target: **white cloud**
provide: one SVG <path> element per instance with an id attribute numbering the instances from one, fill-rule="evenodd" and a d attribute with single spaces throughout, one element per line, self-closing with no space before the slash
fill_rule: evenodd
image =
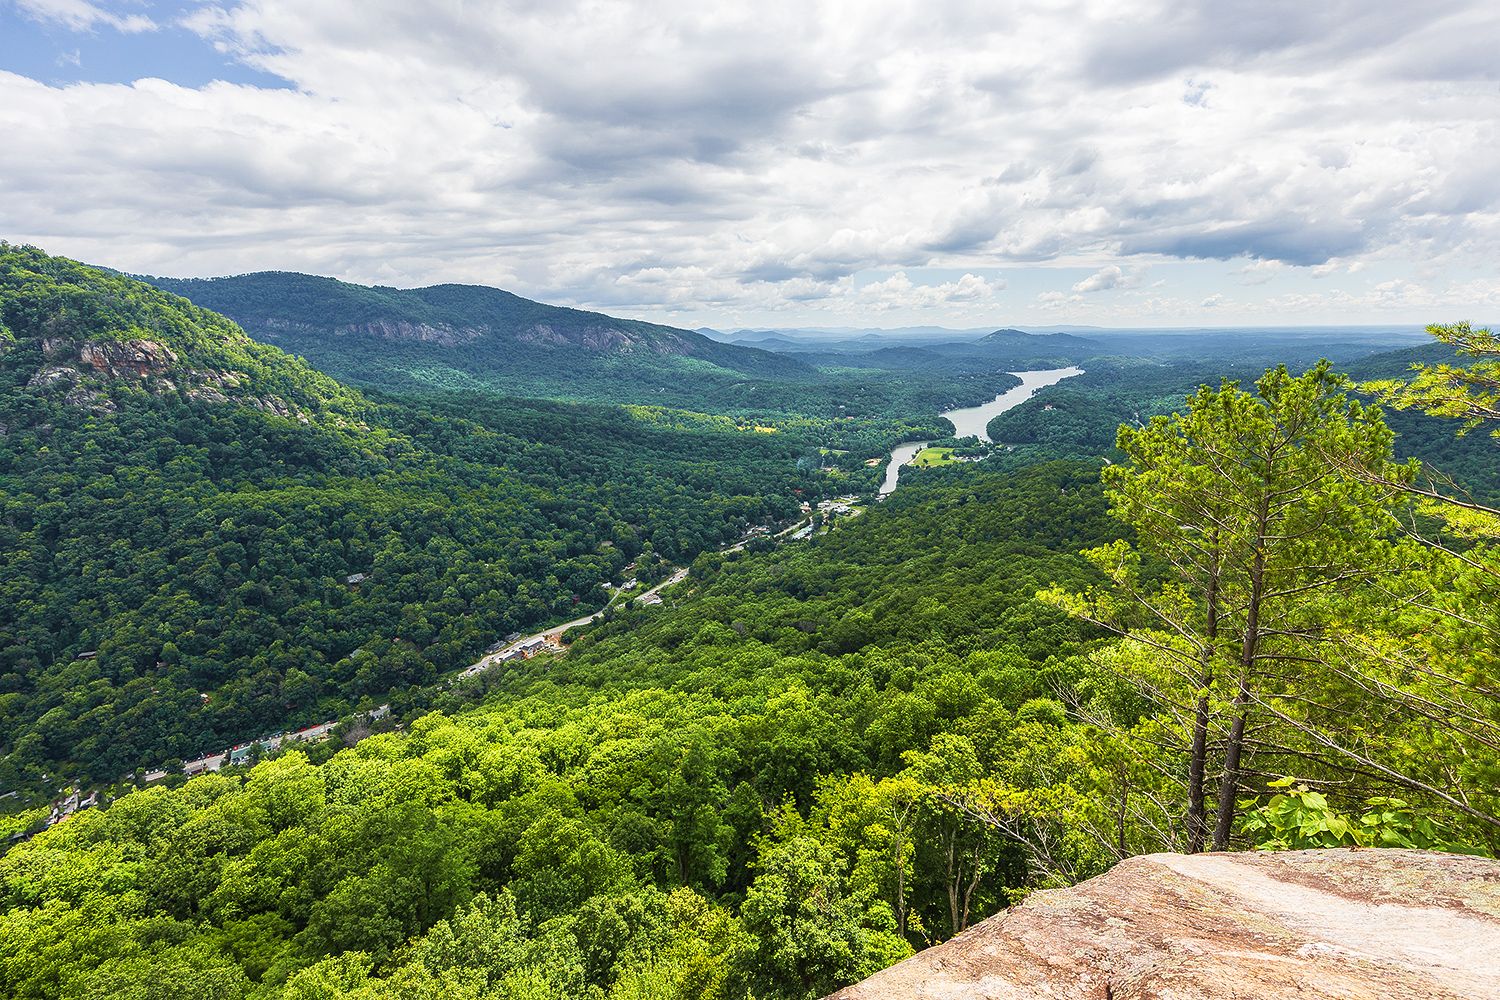
<path id="1" fill-rule="evenodd" d="M 1285 266 L 1280 260 L 1269 259 L 1251 262 L 1236 273 L 1241 284 L 1249 286 L 1263 285 L 1268 283 L 1284 270 Z"/>
<path id="2" fill-rule="evenodd" d="M 1324 263 L 1311 268 L 1310 273 L 1313 278 L 1320 279 L 1339 274 L 1352 274 L 1364 269 L 1364 262 L 1356 260 L 1352 261 L 1339 258 L 1333 258 Z"/>
<path id="3" fill-rule="evenodd" d="M 1488 166 L 1500 144 L 1500 100 L 1488 41 L 1500 34 L 1500 9 L 1482 0 L 1438 0 L 1427 6 L 1232 0 L 1231 4 L 1088 0 L 1049 5 L 768 2 L 754 7 L 626 0 L 441 4 L 397 0 L 238 0 L 196 8 L 187 23 L 226 52 L 294 84 L 288 91 L 218 84 L 191 90 L 160 81 L 53 87 L 0 71 L 0 234 L 131 270 L 192 275 L 285 267 L 395 284 L 479 280 L 558 300 L 644 313 L 838 311 L 852 318 L 872 306 L 956 316 L 995 300 L 994 269 L 1091 264 L 1074 295 L 1132 285 L 1143 264 L 1221 258 L 1255 280 L 1277 268 L 1340 285 L 1371 260 L 1481 270 L 1500 252 L 1500 175 Z M 21 0 L 29 15 L 79 29 L 144 30 L 139 22 L 83 0 Z M 1142 308 L 1193 308 L 1211 288 L 1172 288 Z M 912 288 L 857 293 L 850 279 L 901 272 Z M 926 269 L 974 278 L 934 282 Z"/>
<path id="4" fill-rule="evenodd" d="M 44 23 L 53 23 L 74 31 L 88 31 L 102 25 L 124 33 L 137 33 L 157 30 L 157 26 L 150 17 L 140 14 L 119 15 L 86 0 L 15 0 L 17 6 L 24 15 L 33 20 Z"/>
<path id="5" fill-rule="evenodd" d="M 1002 279 L 990 280 L 967 272 L 957 280 L 938 284 L 914 284 L 905 272 L 898 271 L 886 279 L 866 285 L 858 289 L 858 296 L 880 311 L 987 303 L 993 299 L 996 293 L 1007 286 Z"/>
<path id="6" fill-rule="evenodd" d="M 1076 293 L 1089 293 L 1118 288 L 1127 284 L 1127 277 L 1123 269 L 1117 265 L 1108 265 L 1076 283 L 1072 287 L 1072 291 Z"/>
<path id="7" fill-rule="evenodd" d="M 1082 294 L 1076 293 L 1071 295 L 1058 291 L 1048 291 L 1037 294 L 1036 303 L 1040 309 L 1048 311 L 1057 311 L 1080 306 L 1085 302 Z"/>

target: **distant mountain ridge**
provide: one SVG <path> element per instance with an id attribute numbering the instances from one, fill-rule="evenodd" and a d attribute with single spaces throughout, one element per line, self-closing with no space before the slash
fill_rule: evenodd
<path id="1" fill-rule="evenodd" d="M 300 351 L 341 350 L 340 341 L 359 338 L 430 348 L 461 349 L 466 357 L 482 356 L 487 364 L 555 362 L 558 354 L 572 354 L 571 363 L 588 364 L 590 357 L 677 358 L 694 359 L 747 375 L 778 375 L 804 370 L 800 362 L 763 351 L 720 343 L 693 331 L 533 301 L 495 287 L 449 283 L 413 289 L 361 285 L 295 272 L 268 271 L 221 278 L 185 279 L 146 276 L 141 279 L 233 319 L 253 335 Z"/>
<path id="2" fill-rule="evenodd" d="M 1003 345 L 1009 346 L 1020 344 L 1043 345 L 1052 350 L 1067 348 L 1087 352 L 1101 352 L 1106 346 L 1099 341 L 1066 333 L 1049 332 L 1033 333 L 1013 328 L 1005 328 L 996 330 L 980 339 L 977 344 L 984 347 Z"/>

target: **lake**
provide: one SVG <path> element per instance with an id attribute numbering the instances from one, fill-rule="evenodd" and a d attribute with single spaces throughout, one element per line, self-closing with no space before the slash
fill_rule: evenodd
<path id="1" fill-rule="evenodd" d="M 954 409 L 940 414 L 955 426 L 955 437 L 974 436 L 985 442 L 990 441 L 986 426 L 994 417 L 1022 403 L 1041 389 L 1083 373 L 1083 369 L 1071 367 L 1048 370 L 1010 373 L 1023 380 L 1021 385 L 1001 393 L 988 402 L 977 406 Z M 898 485 L 900 469 L 914 458 L 929 442 L 906 442 L 893 449 L 879 493 L 883 497 L 893 492 Z"/>

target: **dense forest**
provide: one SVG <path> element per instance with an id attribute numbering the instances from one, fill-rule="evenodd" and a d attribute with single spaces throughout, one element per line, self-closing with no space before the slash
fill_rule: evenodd
<path id="1" fill-rule="evenodd" d="M 1162 362 L 1127 357 L 1090 360 L 1086 373 L 1029 400 L 991 420 L 987 430 L 992 439 L 1014 447 L 1032 459 L 1067 455 L 1120 457 L 1113 447 L 1120 424 L 1138 425 L 1179 408 L 1184 397 L 1200 384 L 1214 382 L 1236 365 L 1215 353 L 1211 358 Z M 1401 458 L 1421 458 L 1428 472 L 1448 479 L 1447 488 L 1466 492 L 1492 503 L 1500 502 L 1500 465 L 1493 440 L 1482 434 L 1457 435 L 1453 422 L 1415 410 L 1387 412 L 1385 419 L 1396 435 L 1395 452 Z M 1378 352 L 1345 361 L 1339 366 L 1358 382 L 1397 379 L 1410 375 L 1413 365 L 1449 364 L 1457 357 L 1453 349 L 1437 342 L 1420 348 Z M 1261 373 L 1258 367 L 1248 374 L 1252 380 Z M 1318 358 L 1310 356 L 1304 362 L 1311 366 Z"/>
<path id="2" fill-rule="evenodd" d="M 937 796 L 946 785 L 1000 772 L 1040 783 L 1079 737 L 1055 693 L 1091 676 L 1078 626 L 1032 598 L 1048 581 L 1089 579 L 1071 540 L 1113 538 L 1093 466 L 1061 464 L 939 491 L 916 490 L 793 551 L 701 558 L 702 591 L 664 615 L 635 611 L 580 641 L 566 660 L 516 665 L 480 710 L 414 719 L 406 734 L 371 737 L 315 767 L 295 752 L 239 775 L 136 793 L 102 812 L 85 813 L 0 859 L 8 916 L 0 982 L 19 997 L 141 992 L 164 980 L 185 995 L 416 996 L 808 996 L 870 972 L 993 911 L 1028 883 L 1026 857 L 1012 842 L 966 820 Z M 67 954 L 80 919 L 109 928 L 108 939 Z"/>
<path id="3" fill-rule="evenodd" d="M 1122 463 L 1050 462 L 1006 471 L 930 470 L 874 510 L 792 549 L 699 556 L 692 589 L 664 611 L 624 612 L 575 640 L 565 659 L 531 661 L 474 681 L 395 733 L 291 753 L 244 771 L 138 792 L 12 849 L 0 862 L 7 911 L 0 981 L 16 997 L 189 994 L 225 997 L 816 997 L 951 934 L 1037 888 L 1085 879 L 1130 854 L 1169 849 L 1380 844 L 1494 852 L 1500 843 L 1494 795 L 1497 715 L 1488 663 L 1472 657 L 1496 609 L 1489 547 L 1472 533 L 1461 549 L 1418 544 L 1401 530 L 1415 470 L 1394 462 L 1384 421 L 1323 366 L 1299 377 L 1273 370 L 1254 391 L 1203 388 L 1175 415 L 1120 433 Z M 1275 460 L 1220 479 L 1205 459 L 1239 446 Z M 1259 519 L 1255 496 L 1295 495 Z"/>
<path id="4" fill-rule="evenodd" d="M 1500 417 L 1500 340 L 1465 326 L 1433 328 L 1446 350 L 1371 363 L 1355 383 L 1325 362 L 1212 374 L 1202 361 L 1106 359 L 990 425 L 1011 448 L 982 463 L 907 470 L 897 493 L 798 542 L 721 545 L 796 512 L 801 501 L 873 485 L 873 472 L 827 445 L 825 412 L 760 430 L 738 413 L 524 401 L 479 392 L 401 397 L 349 389 L 174 296 L 29 249 L 0 249 L 0 553 L 6 782 L 111 781 L 143 762 L 395 697 L 387 722 L 191 780 L 172 773 L 25 838 L 44 809 L 6 815 L 0 867 L 0 994 L 22 998 L 526 998 L 811 1000 L 883 967 L 1043 888 L 1078 882 L 1135 853 L 1389 845 L 1494 854 L 1500 849 L 1500 702 L 1495 698 L 1500 524 L 1481 477 Z M 603 604 L 603 584 L 662 559 L 693 568 L 661 607 L 616 606 L 557 654 L 513 662 L 454 684 L 442 675 L 507 630 Z M 1444 477 L 1411 456 L 1468 459 Z"/>
<path id="5" fill-rule="evenodd" d="M 8 332 L 0 362 L 0 744 L 0 786 L 35 784 L 44 773 L 110 781 L 139 767 L 199 754 L 285 725 L 335 716 L 455 668 L 510 631 L 603 604 L 602 586 L 640 556 L 680 563 L 739 536 L 748 525 L 788 516 L 802 499 L 848 487 L 824 471 L 806 439 L 695 423 L 674 427 L 617 409 L 475 397 L 406 402 L 373 401 L 248 338 L 223 320 L 153 288 L 14 247 L 0 255 L 0 316 Z"/>

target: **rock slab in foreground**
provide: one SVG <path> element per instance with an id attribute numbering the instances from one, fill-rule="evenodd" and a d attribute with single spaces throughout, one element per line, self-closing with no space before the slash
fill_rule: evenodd
<path id="1" fill-rule="evenodd" d="M 1500 861 L 1402 850 L 1327 850 L 1299 852 L 1145 856 L 1126 860 L 1108 873 L 1071 888 L 1034 893 L 1020 906 L 834 995 L 833 1000 L 1279 1000 L 1426 1000 L 1460 998 L 1500 1000 Z"/>

